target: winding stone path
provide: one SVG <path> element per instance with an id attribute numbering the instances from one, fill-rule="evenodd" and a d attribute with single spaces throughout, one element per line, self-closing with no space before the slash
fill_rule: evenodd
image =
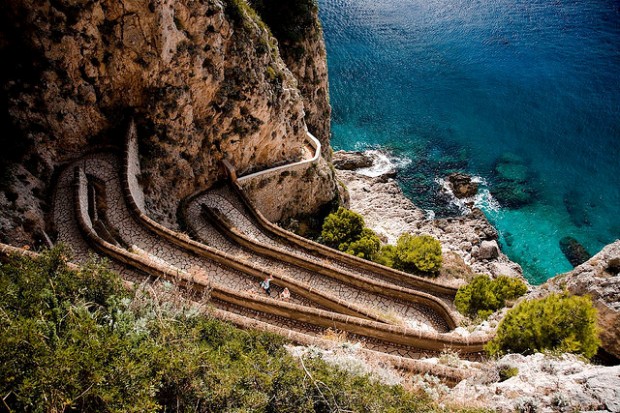
<path id="1" fill-rule="evenodd" d="M 243 326 L 253 326 L 287 335 L 304 344 L 321 341 L 334 330 L 345 330 L 349 340 L 361 342 L 367 350 L 413 359 L 452 348 L 477 356 L 488 337 L 460 337 L 448 332 L 455 324 L 450 289 L 431 285 L 427 292 L 414 291 L 406 276 L 374 273 L 371 268 L 360 268 L 352 262 L 319 254 L 267 231 L 236 190 L 224 185 L 193 198 L 186 208 L 186 224 L 204 245 L 155 223 L 142 212 L 143 196 L 135 178 L 139 170 L 135 129 L 132 125 L 128 134 L 128 147 L 123 162 L 111 153 L 90 155 L 69 165 L 60 173 L 54 195 L 52 216 L 58 232 L 58 240 L 71 246 L 77 262 L 85 261 L 93 251 L 112 258 L 111 267 L 127 280 L 138 282 L 148 277 L 162 277 L 180 282 L 187 288 L 212 289 L 212 302 L 219 317 Z M 266 295 L 257 284 L 268 273 L 274 274 L 274 292 L 289 286 L 291 297 L 287 302 Z M 243 245 L 204 214 L 203 205 L 219 212 L 243 237 Z M 259 245 L 268 249 L 272 254 L 257 253 Z M 427 285 L 414 279 L 413 284 Z M 434 288 L 441 292 L 430 294 Z"/>
<path id="2" fill-rule="evenodd" d="M 312 287 L 332 293 L 344 300 L 357 303 L 381 314 L 386 315 L 394 321 L 416 328 L 427 329 L 433 329 L 440 332 L 448 332 L 448 327 L 443 319 L 427 307 L 409 302 L 384 294 L 372 293 L 321 274 L 287 263 L 285 254 L 298 254 L 289 245 L 284 246 L 280 245 L 268 237 L 261 237 L 262 233 L 251 221 L 249 217 L 230 203 L 227 199 L 218 194 L 219 191 L 210 191 L 189 204 L 187 214 L 187 224 L 200 241 L 219 249 L 250 260 L 274 273 L 287 273 Z M 217 230 L 212 223 L 205 219 L 201 211 L 202 205 L 217 208 L 238 228 L 256 243 L 267 243 L 282 253 L 281 259 L 271 259 L 257 254 L 232 242 Z M 303 258 L 316 261 L 316 257 L 306 254 L 300 254 Z M 321 261 L 322 266 L 330 263 Z"/>

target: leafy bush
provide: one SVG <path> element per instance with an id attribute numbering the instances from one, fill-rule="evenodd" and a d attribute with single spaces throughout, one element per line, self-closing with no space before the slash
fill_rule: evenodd
<path id="1" fill-rule="evenodd" d="M 381 246 L 379 253 L 375 256 L 374 261 L 385 266 L 394 268 L 394 264 L 396 251 L 396 247 L 390 244 Z"/>
<path id="2" fill-rule="evenodd" d="M 367 228 L 364 228 L 360 237 L 358 240 L 351 242 L 345 252 L 349 254 L 355 255 L 359 257 L 371 260 L 375 257 L 381 246 L 381 242 L 378 236 L 371 230 Z"/>
<path id="3" fill-rule="evenodd" d="M 596 311 L 589 297 L 571 296 L 564 294 L 552 294 L 544 298 L 523 302 L 509 311 L 500 324 L 495 338 L 487 345 L 486 350 L 492 355 L 496 355 L 510 352 L 526 354 L 530 354 L 547 350 L 580 354 L 588 358 L 592 357 L 596 352 L 600 343 L 596 322 Z"/>
<path id="4" fill-rule="evenodd" d="M 381 245 L 379 238 L 373 231 L 364 226 L 364 221 L 362 216 L 341 206 L 336 212 L 328 215 L 325 220 L 322 227 L 321 238 L 322 242 L 341 251 L 367 259 L 372 260 L 379 250 Z"/>
<path id="5" fill-rule="evenodd" d="M 499 381 L 502 382 L 507 380 L 513 377 L 517 376 L 519 371 L 517 367 L 512 367 L 508 365 L 503 365 L 499 367 L 498 371 L 499 377 Z"/>
<path id="6" fill-rule="evenodd" d="M 523 295 L 527 291 L 527 287 L 523 281 L 519 279 L 505 276 L 500 276 L 492 281 L 488 275 L 477 275 L 470 283 L 460 288 L 457 293 L 455 299 L 455 305 L 459 312 L 472 318 L 477 317 L 485 319 L 494 312 L 504 307 L 507 300 L 511 300 Z"/>
<path id="7" fill-rule="evenodd" d="M 394 268 L 410 272 L 420 271 L 427 273 L 434 274 L 438 272 L 442 263 L 442 252 L 440 242 L 436 239 L 429 235 L 425 235 L 415 236 L 408 233 L 404 233 L 398 239 L 395 248 L 384 251 L 392 256 L 388 259 L 392 260 Z"/>
<path id="8" fill-rule="evenodd" d="M 381 385 L 369 376 L 355 376 L 327 364 L 321 358 L 295 359 L 283 348 L 284 339 L 278 336 L 252 331 L 243 331 L 202 314 L 171 290 L 163 298 L 144 290 L 129 292 L 123 289 L 119 277 L 106 269 L 104 263 L 94 260 L 78 272 L 67 269 L 68 250 L 58 248 L 44 254 L 41 259 L 15 258 L 4 261 L 0 266 L 0 389 L 2 410 L 24 412 L 46 411 L 103 412 L 216 412 L 229 411 L 306 412 L 340 411 L 433 412 L 444 411 L 425 396 L 394 386 Z"/>

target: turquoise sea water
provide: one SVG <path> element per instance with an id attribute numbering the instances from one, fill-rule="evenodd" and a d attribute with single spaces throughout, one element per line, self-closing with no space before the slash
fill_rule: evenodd
<path id="1" fill-rule="evenodd" d="M 589 1 L 541 0 L 318 0 L 327 44 L 333 123 L 332 145 L 337 149 L 383 148 L 396 156 L 412 160 L 399 170 L 398 180 L 408 196 L 425 209 L 433 210 L 438 216 L 459 213 L 440 192 L 436 180 L 457 169 L 483 178 L 494 197 L 480 200 L 486 215 L 498 228 L 504 252 L 523 266 L 527 278 L 535 284 L 572 267 L 559 248 L 559 239 L 571 235 L 593 254 L 620 236 L 620 2 L 613 0 Z M 500 194 L 510 194 L 523 195 L 520 202 Z"/>

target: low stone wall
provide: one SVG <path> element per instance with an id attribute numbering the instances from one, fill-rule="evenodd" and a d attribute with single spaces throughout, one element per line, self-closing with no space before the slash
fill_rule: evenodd
<path id="1" fill-rule="evenodd" d="M 316 263 L 282 249 L 276 248 L 266 244 L 259 244 L 251 240 L 235 228 L 217 212 L 208 208 L 204 210 L 209 216 L 210 221 L 220 229 L 225 235 L 244 247 L 258 254 L 295 265 L 340 281 L 368 292 L 394 297 L 410 303 L 420 304 L 429 307 L 442 317 L 450 329 L 456 328 L 457 324 L 448 305 L 432 295 L 408 289 L 391 284 L 377 281 L 359 276 L 355 274 L 336 269 L 328 265 Z"/>
<path id="2" fill-rule="evenodd" d="M 320 157 L 321 151 L 321 143 L 311 133 L 307 132 L 307 143 L 313 148 L 315 153 L 312 158 L 302 160 L 298 162 L 287 164 L 239 177 L 237 177 L 237 181 L 242 185 L 254 180 L 258 180 L 261 179 L 285 172 L 291 173 L 292 172 L 305 170 L 309 166 L 312 164 L 316 164 Z"/>
<path id="3" fill-rule="evenodd" d="M 452 335 L 442 335 L 437 333 L 421 332 L 410 328 L 394 326 L 366 319 L 285 302 L 275 302 L 270 299 L 232 290 L 219 286 L 205 284 L 180 271 L 173 271 L 136 254 L 132 254 L 99 238 L 92 228 L 88 215 L 86 178 L 82 168 L 76 168 L 75 185 L 75 212 L 79 227 L 93 247 L 105 254 L 123 263 L 153 276 L 174 280 L 186 286 L 200 291 L 209 288 L 212 296 L 225 302 L 264 313 L 283 317 L 296 321 L 326 328 L 337 328 L 355 334 L 391 343 L 399 344 L 424 350 L 437 351 L 451 349 L 467 353 L 477 353 L 482 351 L 485 343 L 490 339 L 486 336 L 479 336 L 472 338 L 465 338 Z"/>
<path id="4" fill-rule="evenodd" d="M 133 119 L 130 123 L 126 136 L 126 144 L 124 160 L 125 164 L 124 170 L 126 171 L 125 178 L 126 188 L 129 192 L 138 210 L 145 212 L 144 194 L 138 181 L 138 177 L 141 172 L 139 156 L 139 151 L 137 129 Z"/>
<path id="5" fill-rule="evenodd" d="M 454 287 L 444 285 L 425 278 L 416 276 L 392 269 L 358 257 L 338 251 L 299 236 L 291 232 L 287 231 L 272 223 L 260 212 L 249 198 L 242 187 L 234 179 L 235 174 L 230 165 L 225 163 L 224 166 L 228 169 L 232 186 L 254 217 L 264 230 L 278 237 L 294 243 L 299 246 L 314 253 L 367 270 L 371 271 L 384 276 L 390 279 L 394 279 L 412 286 L 412 287 L 426 290 L 436 293 L 454 297 L 458 289 Z"/>
<path id="6" fill-rule="evenodd" d="M 439 377 L 449 383 L 455 384 L 476 374 L 476 370 L 455 368 L 435 363 L 427 362 L 388 354 L 373 350 L 362 348 L 358 348 L 355 353 L 366 356 L 374 361 L 380 363 L 419 374 L 427 374 Z M 327 349 L 333 348 L 336 344 L 330 340 L 290 330 L 223 310 L 215 309 L 214 316 L 222 320 L 227 321 L 240 327 L 248 329 L 253 329 L 277 334 L 300 345 L 309 346 L 314 346 Z"/>

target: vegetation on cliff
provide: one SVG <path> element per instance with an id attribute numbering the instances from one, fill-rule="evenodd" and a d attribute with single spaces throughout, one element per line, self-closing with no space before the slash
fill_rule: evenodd
<path id="1" fill-rule="evenodd" d="M 304 358 L 302 364 L 285 350 L 283 337 L 251 331 L 243 331 L 205 315 L 197 305 L 190 306 L 172 290 L 156 293 L 145 289 L 126 291 L 117 275 L 107 270 L 101 262 L 94 260 L 78 271 L 67 268 L 68 250 L 57 247 L 36 260 L 17 258 L 5 260 L 0 267 L 0 390 L 6 411 L 146 412 L 169 411 L 190 412 L 254 411 L 259 412 L 315 412 L 338 411 L 381 412 L 427 412 L 444 411 L 426 397 L 398 386 L 381 385 L 368 376 L 354 376 L 327 364 L 318 358 Z"/>
<path id="2" fill-rule="evenodd" d="M 370 229 L 366 227 L 362 216 L 341 206 L 337 211 L 328 215 L 323 223 L 321 235 L 321 241 L 327 245 L 353 255 L 373 261 L 381 246 L 381 242 L 377 235 Z"/>
<path id="3" fill-rule="evenodd" d="M 423 235 L 417 236 L 407 233 L 403 233 L 398 239 L 395 246 L 389 245 L 383 246 L 377 260 L 377 262 L 390 267 L 411 273 L 420 272 L 430 275 L 436 275 L 442 264 L 442 254 L 441 243 L 436 239 L 429 235 Z"/>
<path id="4" fill-rule="evenodd" d="M 397 241 L 396 245 L 382 245 L 378 235 L 365 225 L 363 217 L 356 212 L 340 207 L 337 211 L 328 215 L 324 221 L 319 241 L 331 247 L 350 254 L 373 261 L 386 266 L 412 273 L 420 272 L 427 275 L 433 275 L 437 274 L 442 264 L 442 251 L 440 242 L 436 239 L 429 235 L 423 235 L 415 236 L 408 233 L 402 234 Z"/>
<path id="5" fill-rule="evenodd" d="M 473 318 L 477 317 L 481 319 L 485 319 L 494 312 L 504 307 L 507 300 L 512 300 L 521 296 L 527 292 L 527 286 L 522 280 L 515 278 L 504 276 L 491 280 L 488 275 L 480 274 L 475 277 L 470 283 L 460 288 L 457 293 L 455 299 L 455 305 L 459 312 Z"/>
<path id="6" fill-rule="evenodd" d="M 544 298 L 523 302 L 510 310 L 500 324 L 496 336 L 487 346 L 487 351 L 492 355 L 511 353 L 531 354 L 546 351 L 574 353 L 590 358 L 595 355 L 600 344 L 596 322 L 597 312 L 588 296 L 581 297 L 564 294 L 552 294 Z"/>

